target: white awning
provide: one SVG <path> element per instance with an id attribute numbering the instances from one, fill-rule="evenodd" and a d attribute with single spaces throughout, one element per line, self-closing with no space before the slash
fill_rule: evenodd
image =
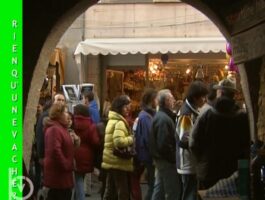
<path id="1" fill-rule="evenodd" d="M 81 54 L 88 55 L 96 55 L 100 54 L 104 55 L 113 54 L 111 55 L 124 54 L 134 54 L 138 53 L 145 54 L 152 53 L 150 54 L 163 53 L 161 54 L 170 53 L 190 53 L 188 52 L 196 53 L 201 52 L 205 53 L 214 52 L 212 53 L 226 52 L 225 48 L 226 44 L 225 38 L 219 37 L 208 37 L 206 38 L 125 38 L 103 39 L 88 39 L 79 43 L 75 51 L 75 55 Z"/>

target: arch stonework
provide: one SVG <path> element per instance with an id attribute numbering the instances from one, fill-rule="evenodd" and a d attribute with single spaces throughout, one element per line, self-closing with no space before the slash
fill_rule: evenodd
<path id="1" fill-rule="evenodd" d="M 48 33 L 42 45 L 38 47 L 40 52 L 38 57 L 36 57 L 36 66 L 30 66 L 33 72 L 30 82 L 25 83 L 25 77 L 23 86 L 24 92 L 29 92 L 23 95 L 28 95 L 24 98 L 24 102 L 26 98 L 28 100 L 24 104 L 23 136 L 23 158 L 25 162 L 27 168 L 28 168 L 30 160 L 32 146 L 34 138 L 34 125 L 36 120 L 35 116 L 37 109 L 38 102 L 40 89 L 42 85 L 45 76 L 49 61 L 50 56 L 64 33 L 77 17 L 82 14 L 85 10 L 96 3 L 97 3 L 97 0 L 82 0 L 84 1 L 79 1 L 79 3 L 75 5 L 70 9 L 65 11 L 65 12 L 56 22 Z M 24 61 L 23 71 L 29 71 L 28 67 L 27 69 Z M 24 85 L 28 84 L 28 86 Z M 38 49 L 34 50 L 37 51 Z"/>
<path id="2" fill-rule="evenodd" d="M 230 38 L 231 36 L 227 28 L 221 20 L 221 18 L 217 16 L 216 12 L 212 9 L 206 4 L 201 1 L 191 0 L 183 0 L 181 1 L 190 5 L 198 10 L 208 17 L 216 26 L 227 40 L 230 41 Z"/>
<path id="3" fill-rule="evenodd" d="M 65 0 L 55 1 L 49 0 L 38 2 L 34 0 L 28 0 L 26 5 L 24 5 L 24 37 L 27 37 L 24 41 L 24 80 L 23 84 L 24 96 L 24 102 L 23 106 L 24 110 L 23 135 L 23 157 L 27 167 L 30 161 L 31 149 L 34 136 L 34 131 L 35 115 L 38 102 L 38 95 L 47 69 L 49 57 L 63 34 L 75 19 L 91 6 L 98 2 L 95 0 Z M 224 17 L 216 14 L 216 10 L 212 9 L 208 4 L 203 1 L 191 0 L 183 0 L 183 2 L 191 5 L 206 15 L 221 31 L 229 42 L 231 38 L 231 30 L 225 22 Z M 247 106 L 250 112 L 253 111 L 253 99 L 250 98 L 249 84 L 252 84 L 251 79 L 248 78 L 248 72 L 245 68 L 244 62 L 240 66 L 240 74 L 242 77 L 242 83 L 244 95 L 246 99 Z M 254 121 L 258 119 L 253 116 L 250 116 L 252 129 L 254 135 Z M 33 44 L 29 43 L 33 33 L 34 34 L 38 34 Z M 232 5 L 227 5 L 228 6 L 221 9 L 227 9 Z M 43 22 L 43 24 L 37 24 L 38 19 L 39 23 Z M 61 5 L 65 5 L 61 9 Z M 56 6 L 60 7 L 57 10 Z"/>

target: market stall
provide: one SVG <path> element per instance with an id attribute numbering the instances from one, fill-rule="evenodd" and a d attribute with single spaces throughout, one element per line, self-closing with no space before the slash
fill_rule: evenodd
<path id="1" fill-rule="evenodd" d="M 103 69 L 105 75 L 104 82 L 101 99 L 108 99 L 110 102 L 116 96 L 122 93 L 128 94 L 134 100 L 134 109 L 138 111 L 141 95 L 145 87 L 153 87 L 157 89 L 167 88 L 171 89 L 176 99 L 183 99 L 185 92 L 191 81 L 199 79 L 208 83 L 222 79 L 228 72 L 226 66 L 227 62 L 225 46 L 226 42 L 224 38 L 208 38 L 126 38 L 104 39 L 90 39 L 80 42 L 77 47 L 75 53 L 76 59 L 78 64 L 82 69 L 81 56 L 92 56 L 100 55 L 101 65 L 95 66 Z"/>

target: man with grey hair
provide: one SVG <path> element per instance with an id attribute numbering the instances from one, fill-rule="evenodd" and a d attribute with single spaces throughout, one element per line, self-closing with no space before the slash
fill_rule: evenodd
<path id="1" fill-rule="evenodd" d="M 192 130 L 189 146 L 196 163 L 196 173 L 199 183 L 199 189 L 206 189 L 214 185 L 218 180 L 226 178 L 232 175 L 238 168 L 238 160 L 243 159 L 249 159 L 250 139 L 250 134 L 247 113 L 239 109 L 234 99 L 235 94 L 237 91 L 235 82 L 229 79 L 224 79 L 214 86 L 217 91 L 217 99 L 212 108 L 206 111 L 197 121 Z"/>
<path id="2" fill-rule="evenodd" d="M 164 200 L 162 199 L 171 200 L 180 200 L 181 190 L 179 178 L 176 168 L 176 150 L 175 127 L 175 119 L 176 115 L 172 111 L 174 107 L 175 100 L 170 90 L 164 89 L 159 91 L 158 96 L 159 111 L 155 115 L 152 122 L 151 129 L 149 145 L 150 150 L 156 169 L 156 177 L 152 199 L 153 200 Z"/>

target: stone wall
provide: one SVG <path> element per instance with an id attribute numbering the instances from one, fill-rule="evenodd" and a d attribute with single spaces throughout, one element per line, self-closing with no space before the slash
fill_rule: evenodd
<path id="1" fill-rule="evenodd" d="M 75 49 L 77 45 L 82 39 L 84 37 L 83 28 L 83 15 L 80 15 L 74 22 L 67 30 L 62 37 L 57 45 L 58 48 L 61 48 L 65 55 L 65 75 L 64 80 L 65 80 L 64 84 L 75 84 L 79 83 L 79 73 L 77 65 L 75 60 L 74 53 Z"/>
<path id="2" fill-rule="evenodd" d="M 258 133 L 258 139 L 265 141 L 265 106 L 265 89 L 264 91 L 265 85 L 265 57 L 263 57 L 263 60 L 260 73 L 260 88 L 259 95 L 258 108 L 259 106 L 258 119 L 257 126 L 258 130 L 257 135 Z"/>
<path id="3" fill-rule="evenodd" d="M 61 1 L 37 1 L 29 0 L 23 2 L 23 58 L 23 109 L 24 113 L 23 126 L 23 158 L 27 168 L 28 168 L 30 162 L 31 152 L 34 136 L 34 131 L 35 115 L 37 110 L 38 100 L 38 95 L 45 76 L 50 56 L 56 46 L 66 30 L 70 27 L 74 20 L 90 6 L 96 3 L 98 0 L 66 0 L 62 3 Z M 50 7 L 53 5 L 54 9 Z"/>
<path id="4" fill-rule="evenodd" d="M 142 38 L 149 37 L 222 37 L 222 35 L 216 26 L 203 14 L 188 4 L 182 3 L 170 3 L 148 4 L 126 4 L 97 4 L 88 9 L 85 14 L 85 35 L 86 39 L 91 38 Z"/>

